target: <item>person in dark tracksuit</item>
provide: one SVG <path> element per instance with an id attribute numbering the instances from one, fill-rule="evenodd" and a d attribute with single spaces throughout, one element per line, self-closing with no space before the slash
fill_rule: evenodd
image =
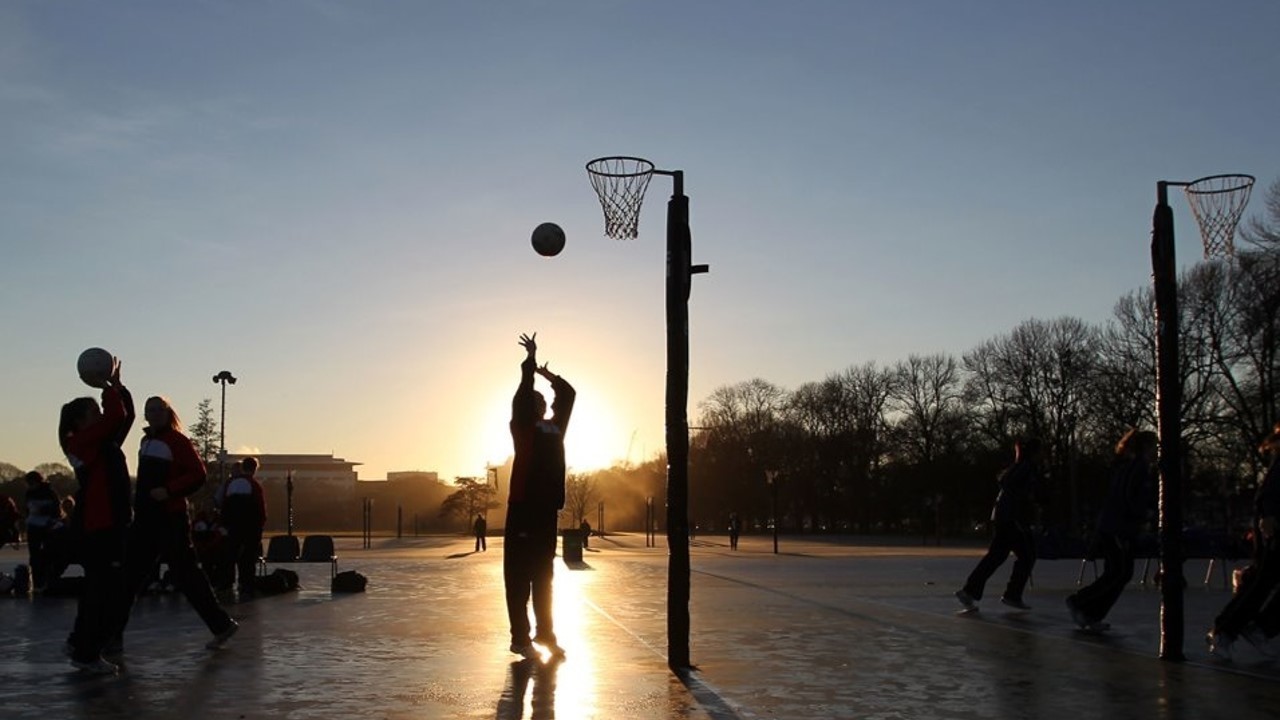
<path id="1" fill-rule="evenodd" d="M 246 457 L 239 463 L 240 471 L 227 482 L 223 492 L 221 516 L 223 525 L 227 528 L 227 563 L 229 570 L 234 570 L 239 594 L 243 599 L 255 594 L 254 580 L 261 551 L 263 530 L 267 519 L 265 497 L 262 486 L 255 476 L 259 463 L 256 457 Z"/>
<path id="2" fill-rule="evenodd" d="M 66 403 L 61 410 L 58 432 L 60 446 L 74 471 L 78 485 L 74 515 L 70 519 L 70 533 L 76 546 L 76 556 L 84 571 L 84 585 L 79 597 L 76 616 L 66 649 L 73 666 L 94 674 L 114 674 L 119 668 L 107 658 L 117 659 L 108 641 L 127 606 L 127 589 L 125 572 L 126 538 L 131 518 L 129 473 L 122 445 L 133 424 L 135 413 L 131 395 L 120 381 L 120 363 L 116 360 L 109 381 L 102 387 L 101 408 L 92 397 L 82 397 Z"/>
<path id="3" fill-rule="evenodd" d="M 1261 454 L 1270 456 L 1270 463 L 1255 494 L 1255 517 L 1254 521 L 1255 553 L 1253 571 L 1219 614 L 1206 638 L 1211 654 L 1230 661 L 1234 642 L 1242 636 L 1265 656 L 1274 657 L 1276 652 L 1266 644 L 1280 633 L 1280 422 L 1276 422 L 1271 433 L 1258 448 Z"/>
<path id="4" fill-rule="evenodd" d="M 33 586 L 38 590 L 43 590 L 51 579 L 50 575 L 55 564 L 51 535 L 60 518 L 60 499 L 57 493 L 41 473 L 33 470 L 24 476 L 28 488 L 24 500 L 26 507 L 26 522 L 29 557 L 29 567 Z"/>
<path id="5" fill-rule="evenodd" d="M 971 573 L 962 589 L 956 591 L 955 596 L 966 609 L 975 610 L 984 593 L 985 584 L 1012 552 L 1015 556 L 1015 562 L 1001 601 L 1004 605 L 1025 610 L 1030 608 L 1023 600 L 1023 593 L 1036 559 L 1035 541 L 1032 527 L 1039 481 L 1041 446 L 1037 439 L 1025 439 L 1015 443 L 1015 463 L 1000 474 L 999 489 L 991 516 L 994 528 L 993 537 L 988 551 Z"/>
<path id="6" fill-rule="evenodd" d="M 552 586 L 558 512 L 565 504 L 565 462 L 564 439 L 576 396 L 574 388 L 545 365 L 537 366 L 535 335 L 522 334 L 519 341 L 527 354 L 521 365 L 521 380 L 513 398 L 510 426 L 514 447 L 504 538 L 503 573 L 511 636 L 510 650 L 527 658 L 537 657 L 534 640 L 548 649 L 553 657 L 562 658 L 564 654 L 555 637 L 552 614 Z M 546 400 L 533 386 L 535 372 L 549 381 L 555 394 L 551 419 L 546 419 Z M 537 632 L 531 639 L 527 606 L 531 596 Z"/>
<path id="7" fill-rule="evenodd" d="M 140 447 L 134 503 L 135 519 L 129 536 L 127 571 L 129 586 L 129 606 L 154 575 L 161 560 L 167 563 L 174 582 L 214 636 L 205 646 L 210 649 L 221 647 L 238 629 L 237 623 L 219 606 L 207 577 L 198 565 L 189 518 L 187 497 L 198 490 L 206 480 L 205 468 L 190 440 L 181 432 L 179 419 L 166 398 L 154 396 L 145 401 L 144 416 L 148 424 Z M 116 635 L 122 634 L 128 619 L 126 612 Z"/>
<path id="8" fill-rule="evenodd" d="M 1158 448 L 1158 436 L 1153 432 L 1134 429 L 1125 434 L 1117 444 L 1106 498 L 1098 518 L 1095 542 L 1104 559 L 1104 572 L 1093 582 L 1065 600 L 1074 622 L 1082 629 L 1089 631 L 1102 631 L 1110 626 L 1103 621 L 1134 574 L 1134 547 L 1143 524 L 1154 514 L 1154 485 L 1153 470 Z"/>

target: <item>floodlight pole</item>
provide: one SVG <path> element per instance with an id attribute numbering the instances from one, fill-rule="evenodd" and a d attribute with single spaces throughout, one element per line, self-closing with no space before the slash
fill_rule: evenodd
<path id="1" fill-rule="evenodd" d="M 1167 190 L 1169 186 L 1185 186 L 1190 183 L 1159 181 L 1157 185 L 1157 202 L 1153 216 L 1151 250 L 1156 329 L 1156 394 L 1159 448 L 1159 543 L 1162 578 L 1159 658 L 1176 662 L 1184 660 L 1184 550 L 1182 544 L 1183 506 L 1181 427 L 1182 388 L 1179 367 L 1179 330 L 1174 223 Z"/>
<path id="2" fill-rule="evenodd" d="M 225 416 L 226 402 L 226 387 L 228 383 L 235 384 L 237 380 L 230 371 L 224 370 L 212 377 L 213 383 L 221 385 L 221 408 L 220 431 L 219 478 L 220 482 L 226 482 Z"/>

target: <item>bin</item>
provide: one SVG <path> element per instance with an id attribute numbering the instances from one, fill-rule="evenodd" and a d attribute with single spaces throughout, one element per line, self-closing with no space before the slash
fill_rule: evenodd
<path id="1" fill-rule="evenodd" d="M 562 544 L 562 557 L 565 563 L 579 563 L 583 562 L 583 540 L 581 531 L 574 529 L 566 529 L 561 532 L 563 537 Z"/>

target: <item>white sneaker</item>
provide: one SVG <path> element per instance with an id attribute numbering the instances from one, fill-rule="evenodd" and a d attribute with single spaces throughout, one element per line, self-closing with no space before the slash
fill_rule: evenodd
<path id="1" fill-rule="evenodd" d="M 1268 645 L 1269 639 L 1256 625 L 1250 624 L 1241 632 L 1241 636 L 1247 641 L 1261 654 L 1269 659 L 1275 659 L 1277 656 L 1276 650 Z"/>
<path id="2" fill-rule="evenodd" d="M 73 659 L 70 662 L 71 665 L 84 672 L 94 675 L 113 675 L 117 673 L 120 668 L 100 657 L 90 661 L 80 661 Z"/>
<path id="3" fill-rule="evenodd" d="M 1232 658 L 1232 648 L 1235 638 L 1220 633 L 1215 630 L 1209 632 L 1206 637 L 1206 641 L 1208 645 L 1209 652 L 1213 655 L 1221 659 L 1230 661 Z"/>
<path id="4" fill-rule="evenodd" d="M 526 659 L 536 659 L 540 657 L 539 654 L 533 644 L 529 643 L 521 645 L 513 644 L 509 648 L 512 653 L 520 655 Z"/>
<path id="5" fill-rule="evenodd" d="M 978 601 L 975 599 L 963 589 L 955 591 L 954 595 L 963 607 L 968 610 L 976 610 L 978 607 Z"/>
<path id="6" fill-rule="evenodd" d="M 207 642 L 205 646 L 208 649 L 213 650 L 221 648 L 235 635 L 239 627 L 237 621 L 231 620 L 228 628 L 221 632 L 216 634 L 213 639 Z"/>
<path id="7" fill-rule="evenodd" d="M 1032 608 L 1022 600 L 1002 596 L 1001 603 L 1009 607 L 1026 611 Z"/>

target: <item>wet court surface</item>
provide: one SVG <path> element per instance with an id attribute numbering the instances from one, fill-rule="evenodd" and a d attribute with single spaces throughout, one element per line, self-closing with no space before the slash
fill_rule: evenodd
<path id="1" fill-rule="evenodd" d="M 692 654 L 697 670 L 681 680 L 665 667 L 665 548 L 645 549 L 642 535 L 595 538 L 581 568 L 556 563 L 556 627 L 569 658 L 557 664 L 522 661 L 510 654 L 501 585 L 501 539 L 493 539 L 488 553 L 470 553 L 470 540 L 447 538 L 376 540 L 374 550 L 361 550 L 358 540 L 338 541 L 341 569 L 357 569 L 370 578 L 367 594 L 330 594 L 326 565 L 294 565 L 305 587 L 294 593 L 229 606 L 243 628 L 223 651 L 204 650 L 209 635 L 182 599 L 150 595 L 138 603 L 126 639 L 125 672 L 115 677 L 88 677 L 71 668 L 60 654 L 75 602 L 64 598 L 0 599 L 0 661 L 5 717 L 148 718 L 698 718 L 1230 718 L 1237 720 L 1280 717 L 1280 661 L 1268 661 L 1241 641 L 1231 665 L 1209 658 L 1202 633 L 1228 596 L 1219 574 L 1209 590 L 1200 585 L 1205 562 L 1188 562 L 1186 663 L 1158 661 L 1158 591 L 1131 586 L 1110 618 L 1116 629 L 1102 638 L 1074 632 L 1062 601 L 1075 587 L 1079 561 L 1042 561 L 1037 565 L 1028 613 L 1006 612 L 997 599 L 1009 566 L 996 573 L 980 613 L 959 616 L 952 593 L 976 561 L 978 550 L 857 547 L 783 539 L 783 554 L 775 556 L 765 538 L 744 538 L 741 551 L 731 554 L 721 538 L 696 539 L 693 547 Z M 0 552 L 0 567 L 10 568 L 25 556 L 8 548 Z"/>

